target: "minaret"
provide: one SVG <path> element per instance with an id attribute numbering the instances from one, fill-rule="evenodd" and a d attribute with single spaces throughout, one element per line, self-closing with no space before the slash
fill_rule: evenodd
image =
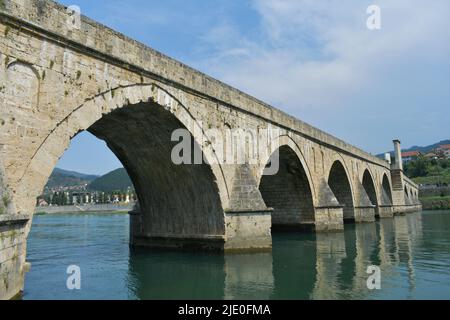
<path id="1" fill-rule="evenodd" d="M 392 186 L 393 206 L 401 206 L 405 205 L 404 189 L 403 174 L 403 161 L 401 151 L 401 142 L 397 139 L 393 141 L 394 145 L 395 157 L 395 162 L 391 164 L 391 174 Z M 395 209 L 394 212 L 395 214 Z"/>
<path id="2" fill-rule="evenodd" d="M 397 140 L 393 140 L 395 153 L 395 162 L 393 166 L 393 169 L 397 169 L 403 171 L 403 162 L 401 148 L 401 144 L 400 140 L 396 139 Z"/>

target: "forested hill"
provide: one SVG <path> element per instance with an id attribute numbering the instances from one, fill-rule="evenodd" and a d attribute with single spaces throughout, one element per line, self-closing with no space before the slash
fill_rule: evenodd
<path id="1" fill-rule="evenodd" d="M 133 188 L 132 182 L 129 176 L 124 168 L 120 168 L 113 171 L 107 174 L 96 179 L 89 184 L 88 189 L 95 191 L 109 192 L 116 191 L 124 191 L 129 188 Z"/>
<path id="2" fill-rule="evenodd" d="M 92 191 L 110 192 L 115 191 L 125 191 L 129 188 L 133 189 L 133 185 L 129 176 L 124 168 L 120 168 L 101 176 L 85 174 L 56 168 L 51 175 L 46 186 L 46 190 L 61 190 L 85 188 Z"/>

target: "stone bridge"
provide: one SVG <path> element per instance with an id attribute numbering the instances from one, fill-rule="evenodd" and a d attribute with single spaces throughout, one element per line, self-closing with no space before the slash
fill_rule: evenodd
<path id="1" fill-rule="evenodd" d="M 51 1 L 39 0 L 0 0 L 0 206 L 0 298 L 10 298 L 22 290 L 24 275 L 29 266 L 26 262 L 26 243 L 36 202 L 55 166 L 75 135 L 85 130 L 104 140 L 126 168 L 135 186 L 140 205 L 131 214 L 131 245 L 226 250 L 271 250 L 271 230 L 287 229 L 294 230 L 311 229 L 318 232 L 344 230 L 344 222 L 373 222 L 377 218 L 391 218 L 394 214 L 420 210 L 417 185 L 403 175 L 399 140 L 395 141 L 396 159 L 392 164 L 373 156 L 280 111 L 254 98 L 84 17 L 79 21 L 64 7 Z M 197 164 L 174 164 L 173 153 L 179 142 L 172 138 L 177 129 L 184 129 L 190 134 L 193 149 L 205 160 Z M 246 138 L 217 149 L 216 139 L 240 128 Z M 271 174 L 264 174 L 275 162 L 274 153 L 278 156 L 278 170 Z M 232 159 L 219 160 L 226 151 L 232 148 Z M 255 142 L 263 152 L 252 153 Z M 244 161 L 235 161 L 236 155 L 244 154 Z M 257 143 L 265 138 L 269 142 L 261 146 Z"/>

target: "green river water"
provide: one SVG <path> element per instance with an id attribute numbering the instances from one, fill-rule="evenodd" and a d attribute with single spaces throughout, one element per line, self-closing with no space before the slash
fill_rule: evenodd
<path id="1" fill-rule="evenodd" d="M 139 250 L 129 249 L 129 219 L 127 215 L 111 214 L 58 215 L 36 216 L 28 242 L 28 261 L 32 263 L 32 270 L 26 276 L 24 299 L 450 299 L 450 211 L 434 211 L 398 216 L 393 219 L 383 219 L 374 223 L 346 225 L 344 232 L 327 234 L 299 233 L 273 234 L 273 253 L 232 255 Z M 81 271 L 81 290 L 67 290 L 67 268 L 71 265 L 78 265 Z M 381 269 L 381 290 L 371 290 L 367 289 L 367 266 L 376 265 Z"/>

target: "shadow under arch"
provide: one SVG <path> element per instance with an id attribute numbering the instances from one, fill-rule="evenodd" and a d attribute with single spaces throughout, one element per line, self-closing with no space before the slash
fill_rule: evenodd
<path id="1" fill-rule="evenodd" d="M 274 210 L 272 214 L 272 231 L 281 230 L 309 229 L 314 227 L 315 223 L 315 210 L 311 182 L 305 169 L 298 155 L 290 145 L 285 144 L 280 146 L 274 153 L 279 157 L 279 169 L 277 173 L 272 175 L 262 175 L 259 185 L 259 189 L 266 205 Z"/>
<path id="2" fill-rule="evenodd" d="M 174 236 L 187 238 L 198 235 L 210 237 L 218 236 L 223 239 L 225 233 L 223 203 L 228 194 L 219 166 L 206 163 L 199 165 L 175 165 L 171 160 L 171 148 L 179 142 L 171 142 L 171 135 L 174 130 L 184 128 L 191 133 L 192 148 L 199 150 L 207 160 L 214 156 L 212 149 L 201 148 L 192 128 L 198 124 L 177 100 L 154 84 L 122 87 L 97 95 L 75 109 L 54 128 L 36 151 L 21 179 L 16 192 L 16 198 L 22 209 L 33 209 L 35 196 L 39 195 L 58 160 L 69 145 L 71 140 L 77 133 L 86 130 L 105 141 L 109 147 L 124 165 L 132 180 L 139 198 L 141 215 L 139 232 L 141 236 L 150 237 L 155 236 L 159 237 Z"/>
<path id="3" fill-rule="evenodd" d="M 207 164 L 195 165 L 175 165 L 171 158 L 171 152 L 176 143 L 171 141 L 171 135 L 173 131 L 184 126 L 171 114 L 160 106 L 141 103 L 131 107 L 117 110 L 103 117 L 92 126 L 88 130 L 97 137 L 104 140 L 125 166 L 135 186 L 139 199 L 141 218 L 140 225 L 146 231 L 140 236 L 152 236 L 183 235 L 187 236 L 198 235 L 220 235 L 224 234 L 223 210 L 220 203 L 218 188 L 211 170 Z M 192 149 L 200 152 L 200 148 L 196 142 L 192 142 Z"/>
<path id="4" fill-rule="evenodd" d="M 378 198 L 375 186 L 374 180 L 372 175 L 368 169 L 366 169 L 363 175 L 362 184 L 371 202 L 375 207 L 375 214 L 378 218 L 379 214 L 379 207 Z"/>
<path id="5" fill-rule="evenodd" d="M 269 146 L 269 151 L 265 158 L 263 158 L 261 167 L 259 171 L 257 179 L 257 182 L 259 185 L 263 176 L 267 166 L 271 161 L 274 156 L 281 146 L 287 146 L 291 148 L 295 153 L 302 165 L 304 169 L 309 182 L 314 202 L 316 201 L 316 191 L 310 168 L 299 146 L 290 136 L 285 134 L 286 135 L 281 135 L 272 140 Z"/>
<path id="6" fill-rule="evenodd" d="M 407 187 L 405 185 L 404 191 L 405 203 L 406 205 L 410 205 L 412 204 L 410 192 L 409 192 Z"/>
<path id="7" fill-rule="evenodd" d="M 346 170 L 344 166 L 340 160 L 335 160 L 330 170 L 328 178 L 328 184 L 336 197 L 339 203 L 344 206 L 343 209 L 343 213 L 344 223 L 355 222 L 354 202 L 353 198 L 353 194 L 350 180 Z"/>
<path id="8" fill-rule="evenodd" d="M 386 174 L 384 174 L 383 177 L 381 188 L 381 203 L 384 205 L 391 205 L 393 204 L 392 191 L 390 183 L 388 178 Z"/>

